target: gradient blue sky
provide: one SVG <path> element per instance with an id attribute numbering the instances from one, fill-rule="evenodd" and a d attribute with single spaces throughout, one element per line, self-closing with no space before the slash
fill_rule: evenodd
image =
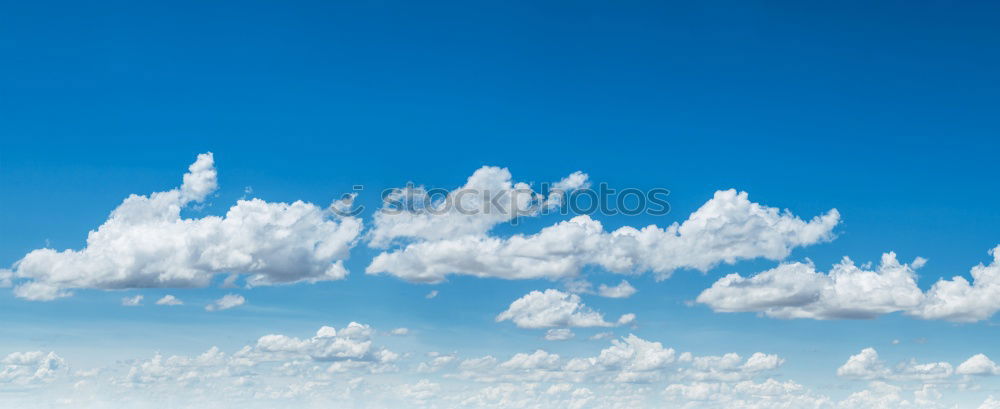
<path id="1" fill-rule="evenodd" d="M 668 188 L 673 211 L 665 216 L 594 216 L 611 228 L 680 222 L 720 189 L 747 190 L 752 200 L 809 218 L 836 207 L 844 219 L 833 242 L 796 249 L 788 260 L 812 259 L 823 272 L 842 257 L 877 262 L 883 252 L 894 251 L 906 262 L 920 255 L 930 261 L 919 272 L 923 290 L 942 277 L 965 275 L 1000 242 L 998 147 L 1000 96 L 1000 4 L 987 2 L 841 2 L 825 4 L 744 2 L 351 2 L 104 2 L 7 2 L 0 23 L 0 232 L 0 265 L 8 267 L 35 248 L 78 249 L 125 196 L 172 189 L 198 153 L 214 151 L 220 188 L 204 209 L 185 209 L 185 217 L 221 214 L 240 197 L 326 204 L 361 184 L 366 225 L 383 189 L 413 183 L 454 189 L 483 164 L 510 168 L 515 180 L 541 183 L 581 170 L 613 187 Z M 235 290 L 249 301 L 239 308 L 209 314 L 201 306 L 234 289 L 78 290 L 74 297 L 47 302 L 24 301 L 0 290 L 0 351 L 53 350 L 80 366 L 147 357 L 153 352 L 196 354 L 213 345 L 233 351 L 267 333 L 308 335 L 320 326 L 359 321 L 381 329 L 408 327 L 414 335 L 385 341 L 401 349 L 503 355 L 543 348 L 564 353 L 592 353 L 603 347 L 582 336 L 556 345 L 541 339 L 541 332 L 494 322 L 494 316 L 528 291 L 559 287 L 545 280 L 512 281 L 458 277 L 437 285 L 411 284 L 392 277 L 363 274 L 375 251 L 361 243 L 350 254 L 347 280 Z M 834 397 L 854 383 L 832 375 L 848 356 L 874 345 L 886 360 L 962 361 L 975 353 L 999 356 L 997 318 L 972 324 L 920 320 L 895 314 L 871 320 L 776 320 L 747 313 L 725 314 L 686 304 L 725 273 L 751 274 L 775 266 L 773 261 L 757 260 L 719 266 L 706 274 L 685 269 L 658 283 L 649 275 L 627 278 L 640 292 L 625 300 L 583 296 L 586 304 L 612 317 L 635 311 L 639 327 L 614 329 L 701 354 L 773 352 L 789 360 L 781 374 Z M 548 215 L 499 232 L 532 232 L 566 218 Z M 168 292 L 188 305 L 167 309 L 149 305 Z M 595 269 L 589 276 L 594 283 L 616 284 L 621 277 Z M 147 306 L 124 309 L 121 297 L 144 294 Z M 996 388 L 970 393 L 977 404 Z M 432 288 L 441 292 L 434 300 L 423 298 Z"/>

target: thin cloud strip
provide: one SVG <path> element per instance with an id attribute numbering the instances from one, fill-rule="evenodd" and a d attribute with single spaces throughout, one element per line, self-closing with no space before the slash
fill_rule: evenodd
<path id="1" fill-rule="evenodd" d="M 72 402 L 79 406 L 102 407 L 125 401 L 141 406 L 161 403 L 162 396 L 171 396 L 171 403 L 181 406 L 261 408 L 285 405 L 317 407 L 441 407 L 473 408 L 558 407 L 605 409 L 625 407 L 776 408 L 857 409 L 879 407 L 955 407 L 942 397 L 975 389 L 983 377 L 996 375 L 996 364 L 981 353 L 954 367 L 948 362 L 921 363 L 912 359 L 890 366 L 871 347 L 849 357 L 835 374 L 844 379 L 865 381 L 838 401 L 780 374 L 787 361 L 781 356 L 768 353 L 701 355 L 680 351 L 633 334 L 611 340 L 598 351 L 562 355 L 541 348 L 503 355 L 463 356 L 457 353 L 427 353 L 385 348 L 378 335 L 387 333 L 354 321 L 341 328 L 324 326 L 306 337 L 276 333 L 261 336 L 246 346 L 230 351 L 212 346 L 203 353 L 191 355 L 164 355 L 156 352 L 144 359 L 110 358 L 107 364 L 82 370 L 71 366 L 54 352 L 31 351 L 10 353 L 0 361 L 0 392 L 24 392 L 25 401 L 16 401 L 18 393 L 12 393 L 7 403 L 21 408 L 48 407 L 57 402 Z M 996 404 L 996 399 L 986 398 L 982 407 Z"/>

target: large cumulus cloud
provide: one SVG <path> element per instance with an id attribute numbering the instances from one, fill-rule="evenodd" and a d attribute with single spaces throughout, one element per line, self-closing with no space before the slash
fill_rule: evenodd
<path id="1" fill-rule="evenodd" d="M 240 200 L 222 216 L 183 218 L 180 211 L 193 204 L 204 202 L 217 188 L 217 174 L 212 153 L 199 154 L 185 175 L 181 187 L 148 195 L 131 195 L 112 211 L 107 221 L 88 235 L 86 246 L 79 250 L 69 249 L 61 251 L 47 248 L 32 251 L 14 264 L 12 274 L 17 284 L 14 292 L 19 297 L 34 300 L 47 300 L 70 295 L 70 290 L 85 288 L 110 289 L 164 287 L 204 287 L 217 274 L 244 274 L 249 285 L 261 285 L 343 279 L 347 274 L 343 262 L 361 230 L 361 220 L 351 217 L 339 217 L 330 209 L 299 201 L 291 203 L 273 203 L 258 199 Z"/>

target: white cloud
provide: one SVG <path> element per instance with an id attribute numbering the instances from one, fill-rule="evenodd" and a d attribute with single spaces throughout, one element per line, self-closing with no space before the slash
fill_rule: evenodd
<path id="1" fill-rule="evenodd" d="M 612 287 L 602 284 L 599 286 L 598 295 L 610 298 L 627 298 L 635 294 L 638 291 L 627 281 L 622 279 L 621 283 L 616 286 Z"/>
<path id="2" fill-rule="evenodd" d="M 644 340 L 631 334 L 619 340 L 612 340 L 612 346 L 601 351 L 598 356 L 589 359 L 572 361 L 567 365 L 567 369 L 573 368 L 577 369 L 592 368 L 617 371 L 614 379 L 619 382 L 629 382 L 644 381 L 660 377 L 659 370 L 676 361 L 676 352 L 671 348 L 664 348 L 661 343 Z"/>
<path id="3" fill-rule="evenodd" d="M 579 295 L 566 293 L 553 289 L 548 289 L 543 292 L 533 291 L 512 303 L 507 310 L 495 317 L 497 322 L 509 320 L 513 322 L 520 328 L 588 327 L 609 327 L 615 325 L 604 320 L 603 315 L 582 304 Z M 623 318 L 626 324 L 634 320 L 634 315 L 626 314 Z"/>
<path id="4" fill-rule="evenodd" d="M 995 399 L 992 395 L 987 400 L 983 402 L 981 406 L 978 407 L 978 409 L 1000 409 L 1000 400 Z"/>
<path id="5" fill-rule="evenodd" d="M 883 314 L 915 308 L 922 301 L 922 295 L 916 284 L 916 275 L 911 265 L 898 263 L 895 253 L 885 253 L 876 272 L 856 266 L 854 262 L 846 257 L 827 274 L 817 272 L 811 263 L 787 263 L 748 278 L 733 273 L 719 280 L 698 296 L 697 301 L 708 305 L 717 312 L 759 311 L 768 316 L 780 318 L 807 318 L 820 319 L 843 318 L 870 318 Z"/>
<path id="6" fill-rule="evenodd" d="M 140 306 L 144 297 L 141 295 L 136 295 L 132 297 L 126 297 L 121 300 L 123 306 Z"/>
<path id="7" fill-rule="evenodd" d="M 426 299 L 432 299 L 436 297 L 439 293 L 439 291 L 437 290 L 433 290 L 428 293 L 425 296 Z"/>
<path id="8" fill-rule="evenodd" d="M 971 275 L 974 282 L 970 284 L 964 277 L 957 276 L 949 280 L 940 280 L 927 292 L 925 300 L 918 309 L 911 312 L 915 316 L 926 319 L 940 319 L 959 322 L 973 322 L 987 319 L 994 315 L 1000 308 L 1000 245 L 989 251 L 993 258 L 992 262 L 988 265 L 979 264 L 971 269 Z"/>
<path id="9" fill-rule="evenodd" d="M 538 369 L 558 369 L 560 365 L 560 359 L 559 355 L 550 353 L 543 350 L 537 350 L 531 354 L 523 353 L 516 354 L 507 361 L 500 364 L 500 367 L 507 369 L 527 370 Z"/>
<path id="10" fill-rule="evenodd" d="M 757 352 L 745 360 L 737 353 L 729 353 L 719 356 L 690 357 L 691 366 L 681 371 L 681 377 L 699 382 L 710 381 L 734 382 L 748 379 L 760 373 L 774 370 L 784 364 L 785 360 L 776 355 Z M 683 360 L 688 361 L 686 355 Z"/>
<path id="11" fill-rule="evenodd" d="M 886 378 L 890 375 L 890 371 L 880 359 L 877 351 L 873 348 L 865 348 L 858 354 L 851 356 L 837 371 L 837 376 L 870 379 Z"/>
<path id="12" fill-rule="evenodd" d="M 720 191 L 682 223 L 662 228 L 652 225 L 640 229 L 624 227 L 611 232 L 605 231 L 601 223 L 585 215 L 547 227 L 532 235 L 517 234 L 508 238 L 493 237 L 486 234 L 497 218 L 479 224 L 454 222 L 450 214 L 439 216 L 424 214 L 397 216 L 406 220 L 402 225 L 415 232 L 405 235 L 415 240 L 398 250 L 384 252 L 375 257 L 366 270 L 370 274 L 390 274 L 409 281 L 422 282 L 441 282 L 450 274 L 519 279 L 575 277 L 585 266 L 598 266 L 616 273 L 655 272 L 659 278 L 667 278 L 675 269 L 686 268 L 706 271 L 721 263 L 734 263 L 740 260 L 759 258 L 778 260 L 787 257 L 793 248 L 831 240 L 833 228 L 839 223 L 839 213 L 835 210 L 806 222 L 788 212 L 750 202 L 746 192 Z M 435 227 L 426 234 L 415 226 L 435 225 L 436 217 L 441 218 L 440 225 L 453 227 Z M 384 223 L 376 215 L 376 232 Z M 393 223 L 384 229 L 396 229 L 399 225 Z M 377 244 L 385 244 L 385 240 L 372 240 Z"/>
<path id="13" fill-rule="evenodd" d="M 49 300 L 70 295 L 70 290 L 79 288 L 116 289 L 129 288 L 206 287 L 214 274 L 231 273 L 246 274 L 248 285 L 260 285 L 342 279 L 348 274 L 342 264 L 361 229 L 361 220 L 350 217 L 339 217 L 331 211 L 300 201 L 292 203 L 271 203 L 256 199 L 239 201 L 222 217 L 182 218 L 181 211 L 194 203 L 202 203 L 217 188 L 213 154 L 205 153 L 198 156 L 185 175 L 181 187 L 145 196 L 133 194 L 124 200 L 98 229 L 90 232 L 84 249 L 58 251 L 46 248 L 32 251 L 14 264 L 14 276 L 21 281 L 13 290 L 18 297 L 34 300 Z"/>
<path id="14" fill-rule="evenodd" d="M 887 366 L 885 362 L 881 360 L 877 351 L 873 348 L 866 348 L 857 354 L 850 357 L 837 371 L 837 375 L 842 377 L 873 380 L 913 380 L 930 381 L 948 378 L 955 372 L 951 364 L 946 362 L 937 362 L 921 364 L 913 360 L 903 362 L 893 367 Z"/>
<path id="15" fill-rule="evenodd" d="M 614 338 L 614 333 L 609 331 L 606 332 L 603 332 L 597 333 L 588 338 L 591 340 L 601 340 Z"/>
<path id="16" fill-rule="evenodd" d="M 243 296 L 235 294 L 227 294 L 205 307 L 206 311 L 217 311 L 226 310 L 243 305 L 246 301 Z"/>
<path id="17" fill-rule="evenodd" d="M 183 305 L 182 301 L 174 296 L 168 294 L 156 301 L 156 304 L 159 305 L 174 306 Z"/>
<path id="18" fill-rule="evenodd" d="M 423 379 L 414 384 L 405 384 L 401 386 L 400 393 L 410 401 L 416 403 L 425 403 L 429 400 L 437 396 L 441 388 L 439 384 L 430 381 L 426 379 Z"/>
<path id="19" fill-rule="evenodd" d="M 1000 309 L 1000 251 L 993 249 L 994 261 L 989 265 L 980 264 L 972 269 L 973 285 L 961 277 L 939 281 L 924 294 L 916 284 L 916 270 L 927 262 L 919 257 L 911 264 L 898 263 L 895 253 L 885 253 L 878 268 L 874 271 L 858 266 L 846 257 L 827 274 L 817 272 L 812 263 L 786 263 L 751 277 L 730 274 L 720 279 L 698 296 L 697 301 L 719 312 L 760 312 L 769 317 L 782 318 L 839 319 L 865 319 L 900 311 L 924 319 L 941 319 L 960 322 L 971 322 L 987 319 Z"/>
<path id="20" fill-rule="evenodd" d="M 393 335 L 400 335 L 400 336 L 409 334 L 409 329 L 407 328 L 402 327 L 400 328 L 396 328 L 391 331 L 392 336 Z"/>
<path id="21" fill-rule="evenodd" d="M 1 361 L 2 367 L 0 371 L 0 384 L 8 383 L 23 384 L 51 381 L 66 365 L 64 360 L 53 352 L 30 351 L 32 352 L 15 352 L 8 355 Z"/>
<path id="22" fill-rule="evenodd" d="M 399 357 L 396 353 L 383 349 L 374 347 L 372 339 L 374 332 L 370 326 L 352 322 L 340 330 L 327 326 L 321 327 L 312 338 L 304 339 L 278 334 L 266 335 L 260 338 L 252 349 L 245 349 L 241 352 L 242 356 L 251 357 L 257 360 L 263 360 L 286 359 L 290 357 L 306 357 L 318 361 L 356 361 L 386 363 L 392 362 Z"/>
<path id="23" fill-rule="evenodd" d="M 978 375 L 982 376 L 991 375 L 1000 375 L 1000 365 L 998 365 L 985 355 L 983 354 L 978 354 L 971 357 L 957 367 L 956 372 L 957 374 L 966 375 Z"/>
<path id="24" fill-rule="evenodd" d="M 636 319 L 636 315 L 633 313 L 626 313 L 619 317 L 618 321 L 617 319 L 616 325 L 620 326 L 627 325 L 634 323 Z"/>
<path id="25" fill-rule="evenodd" d="M 570 329 L 566 328 L 558 328 L 556 329 L 550 329 L 545 333 L 544 339 L 551 341 L 559 341 L 568 340 L 574 338 L 575 334 Z"/>

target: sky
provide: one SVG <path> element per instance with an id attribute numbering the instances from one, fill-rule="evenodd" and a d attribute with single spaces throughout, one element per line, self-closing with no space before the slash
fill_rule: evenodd
<path id="1" fill-rule="evenodd" d="M 1000 308 L 1000 185 L 998 170 L 1000 6 L 986 2 L 836 2 L 395 2 L 41 2 L 5 3 L 0 21 L 0 299 L 0 403 L 22 407 L 216 407 L 417 408 L 812 407 L 819 408 L 1000 408 L 1000 351 L 996 313 Z M 471 197 L 528 189 L 538 211 L 467 215 L 450 208 L 390 212 L 384 192 L 410 187 L 409 194 L 475 192 Z M 630 215 L 555 211 L 579 192 L 600 188 L 666 190 L 669 213 Z"/>

